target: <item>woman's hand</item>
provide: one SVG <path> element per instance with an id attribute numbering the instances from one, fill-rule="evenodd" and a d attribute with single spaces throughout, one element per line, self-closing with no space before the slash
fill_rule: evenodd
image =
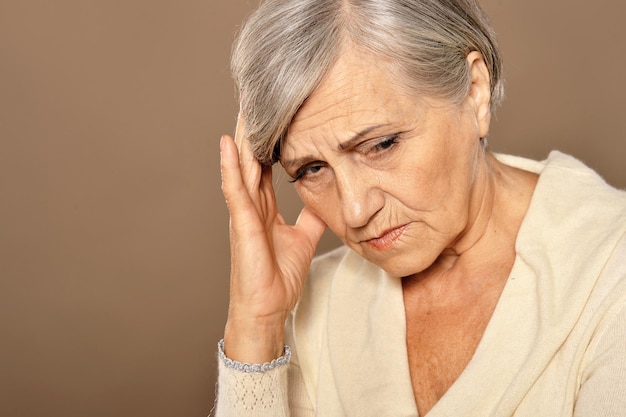
<path id="1" fill-rule="evenodd" d="M 228 357 L 234 360 L 252 363 L 263 363 L 281 356 L 284 344 L 284 326 L 287 316 L 298 300 L 317 244 L 327 225 L 305 207 L 294 225 L 287 225 L 278 210 L 272 183 L 272 167 L 263 167 L 254 156 L 244 135 L 244 124 L 240 116 L 237 125 L 235 140 L 228 136 L 223 136 L 220 144 L 221 156 L 222 189 L 230 214 L 230 240 L 231 260 L 230 303 L 225 335 L 225 350 Z"/>

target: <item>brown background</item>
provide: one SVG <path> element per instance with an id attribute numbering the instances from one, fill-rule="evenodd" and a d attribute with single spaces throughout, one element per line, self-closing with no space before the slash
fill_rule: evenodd
<path id="1" fill-rule="evenodd" d="M 207 416 L 212 405 L 214 388 L 215 344 L 221 336 L 227 304 L 228 267 L 227 214 L 220 194 L 218 139 L 221 133 L 233 131 L 237 107 L 228 68 L 230 45 L 237 25 L 256 1 L 57 0 L 0 1 L 0 416 Z M 543 159 L 553 147 L 576 155 L 601 172 L 614 185 L 626 187 L 624 164 L 626 121 L 624 114 L 626 51 L 623 1 L 526 0 L 522 1 L 491 0 L 483 2 L 498 32 L 505 55 L 508 99 L 495 120 L 490 143 L 495 150 Z M 279 195 L 288 217 L 293 218 L 299 206 L 289 185 L 279 180 Z M 328 238 L 323 247 L 335 244 Z"/>

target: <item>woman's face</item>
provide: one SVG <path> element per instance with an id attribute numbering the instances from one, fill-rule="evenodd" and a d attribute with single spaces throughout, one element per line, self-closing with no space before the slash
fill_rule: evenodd
<path id="1" fill-rule="evenodd" d="M 486 71 L 479 54 L 475 69 L 471 64 L 473 79 L 469 95 L 462 104 L 453 104 L 434 99 L 412 97 L 407 89 L 394 82 L 391 73 L 362 56 L 344 55 L 295 116 L 283 144 L 280 162 L 291 177 L 302 200 L 346 244 L 366 259 L 378 265 L 394 276 L 407 276 L 427 269 L 444 251 L 452 251 L 471 227 L 482 200 L 480 183 L 483 153 L 479 139 L 487 134 L 489 122 L 489 87 L 481 80 Z"/>

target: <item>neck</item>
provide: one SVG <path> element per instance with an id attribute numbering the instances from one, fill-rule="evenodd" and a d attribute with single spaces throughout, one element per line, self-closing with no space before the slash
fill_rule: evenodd
<path id="1" fill-rule="evenodd" d="M 515 243 L 518 231 L 528 207 L 536 182 L 537 176 L 533 174 L 504 165 L 498 161 L 490 153 L 486 152 L 480 160 L 475 179 L 475 185 L 469 206 L 467 227 L 449 247 L 443 251 L 431 267 L 411 278 L 411 280 L 424 281 L 425 277 L 446 276 L 447 280 L 425 280 L 453 283 L 455 278 L 465 285 L 474 279 L 480 279 L 486 275 L 484 271 L 511 267 L 515 256 Z"/>

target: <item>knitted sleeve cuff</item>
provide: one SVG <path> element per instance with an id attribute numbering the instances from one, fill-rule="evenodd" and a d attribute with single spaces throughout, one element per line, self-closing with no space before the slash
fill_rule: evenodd
<path id="1" fill-rule="evenodd" d="M 227 358 L 224 352 L 224 341 L 223 339 L 218 342 L 218 355 L 219 359 L 224 365 L 227 368 L 242 372 L 251 373 L 263 373 L 289 364 L 291 359 L 291 349 L 285 344 L 282 356 L 271 361 L 261 364 L 252 364 L 245 362 L 240 362 Z"/>

